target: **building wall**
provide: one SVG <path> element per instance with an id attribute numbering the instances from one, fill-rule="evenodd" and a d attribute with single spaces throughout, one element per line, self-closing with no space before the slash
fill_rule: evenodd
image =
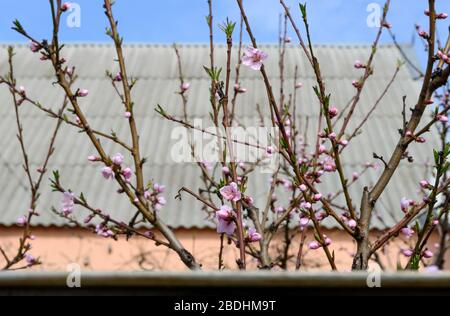
<path id="1" fill-rule="evenodd" d="M 34 268 L 38 270 L 65 271 L 68 265 L 74 263 L 80 265 L 82 269 L 111 271 L 116 270 L 178 270 L 187 269 L 180 262 L 176 254 L 161 246 L 155 246 L 152 242 L 138 238 L 134 238 L 128 241 L 121 237 L 119 241 L 99 237 L 86 230 L 69 228 L 34 228 L 33 233 L 36 237 L 31 254 L 40 258 L 43 264 Z M 175 232 L 185 246 L 207 270 L 217 269 L 220 244 L 220 237 L 213 230 L 186 230 L 182 229 Z M 340 230 L 329 230 L 324 233 L 334 241 L 329 248 L 335 252 L 337 265 L 340 271 L 350 270 L 355 244 Z M 395 270 L 399 261 L 403 266 L 407 259 L 400 254 L 400 249 L 408 247 L 408 241 L 400 236 L 396 241 L 391 243 L 380 257 L 383 266 L 390 270 Z M 303 270 L 329 269 L 322 250 L 311 251 L 305 247 Z M 10 228 L 0 227 L 0 244 L 11 255 L 22 231 L 17 228 Z M 223 254 L 225 268 L 236 269 L 235 261 L 239 255 L 239 251 L 233 244 L 229 245 L 225 239 Z M 295 263 L 300 241 L 298 237 L 293 240 L 290 255 L 289 268 L 293 269 Z M 283 242 L 277 237 L 271 249 L 271 257 L 277 257 L 282 251 Z M 429 249 L 436 252 L 437 235 L 430 237 Z M 249 266 L 256 268 L 258 263 L 249 257 Z M 450 268 L 450 251 L 446 257 L 446 268 Z M 308 235 L 306 241 L 311 241 L 314 236 Z M 374 238 L 381 233 L 373 232 Z M 425 263 L 430 263 L 432 259 L 428 259 Z M 1 267 L 4 259 L 0 258 Z"/>

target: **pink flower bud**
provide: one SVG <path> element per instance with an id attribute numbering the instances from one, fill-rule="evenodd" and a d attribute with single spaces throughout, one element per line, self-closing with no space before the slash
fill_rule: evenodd
<path id="1" fill-rule="evenodd" d="M 361 61 L 357 60 L 356 59 L 354 66 L 356 69 L 360 69 L 365 68 L 365 66 Z"/>
<path id="2" fill-rule="evenodd" d="M 339 144 L 344 147 L 348 145 L 348 140 L 347 140 L 343 139 L 345 140 L 341 140 L 340 139 Z"/>
<path id="3" fill-rule="evenodd" d="M 180 87 L 182 93 L 183 93 L 189 90 L 190 86 L 190 83 L 184 82 Z"/>
<path id="4" fill-rule="evenodd" d="M 356 181 L 360 176 L 361 175 L 357 172 L 353 172 L 352 175 L 353 182 L 354 181 Z"/>
<path id="5" fill-rule="evenodd" d="M 113 81 L 117 82 L 121 82 L 123 80 L 122 75 L 120 72 L 113 78 Z"/>
<path id="6" fill-rule="evenodd" d="M 308 249 L 315 250 L 316 250 L 320 248 L 321 246 L 319 242 L 317 241 L 313 241 L 311 242 L 310 242 L 308 246 L 310 248 Z"/>
<path id="7" fill-rule="evenodd" d="M 71 8 L 71 4 L 67 2 L 65 4 L 64 2 L 61 6 L 61 11 L 64 12 L 70 9 Z"/>
<path id="8" fill-rule="evenodd" d="M 130 119 L 132 115 L 131 116 L 131 112 L 128 112 L 128 111 L 124 113 L 124 118 L 129 119 Z"/>
<path id="9" fill-rule="evenodd" d="M 89 91 L 86 89 L 80 89 L 77 94 L 78 97 L 85 97 L 89 95 Z"/>
<path id="10" fill-rule="evenodd" d="M 307 190 L 307 186 L 305 184 L 301 184 L 299 187 L 299 189 L 303 192 L 305 192 Z"/>
<path id="11" fill-rule="evenodd" d="M 89 155 L 91 156 L 88 156 L 88 161 L 92 162 L 96 162 L 101 161 L 101 158 L 93 155 Z"/>
<path id="12" fill-rule="evenodd" d="M 333 132 L 329 134 L 328 137 L 330 140 L 335 140 L 337 136 L 335 132 Z"/>
<path id="13" fill-rule="evenodd" d="M 414 229 L 413 231 L 412 229 L 408 227 L 405 227 L 401 229 L 401 233 L 407 237 L 407 238 L 411 238 L 414 233 Z"/>
<path id="14" fill-rule="evenodd" d="M 326 147 L 322 145 L 320 145 L 319 148 L 319 154 L 322 154 L 327 152 Z"/>
<path id="15" fill-rule="evenodd" d="M 322 194 L 318 193 L 314 195 L 314 200 L 316 201 L 320 201 L 322 198 Z"/>
<path id="16" fill-rule="evenodd" d="M 17 224 L 17 225 L 21 226 L 25 226 L 27 223 L 27 217 L 23 216 L 22 216 L 18 218 L 16 222 Z"/>
<path id="17" fill-rule="evenodd" d="M 303 87 L 303 83 L 299 82 L 295 84 L 295 88 L 298 89 L 302 88 Z"/>
<path id="18" fill-rule="evenodd" d="M 354 81 L 353 79 L 352 84 L 355 88 L 359 88 L 360 86 L 360 85 L 359 81 L 355 80 Z"/>
<path id="19" fill-rule="evenodd" d="M 33 41 L 30 41 L 29 45 L 30 49 L 33 53 L 37 53 L 41 48 L 41 45 Z"/>
<path id="20" fill-rule="evenodd" d="M 436 219 L 434 220 L 433 220 L 432 224 L 435 226 L 439 225 L 439 221 L 440 220 Z"/>
<path id="21" fill-rule="evenodd" d="M 440 13 L 436 15 L 436 19 L 446 19 L 448 16 L 448 14 L 446 13 Z"/>
<path id="22" fill-rule="evenodd" d="M 448 121 L 448 117 L 444 115 L 437 115 L 436 119 L 437 117 L 437 121 L 438 120 L 443 123 L 447 123 Z"/>
<path id="23" fill-rule="evenodd" d="M 275 149 L 271 146 L 270 146 L 266 148 L 266 154 L 270 157 L 275 151 Z"/>
<path id="24" fill-rule="evenodd" d="M 423 250 L 422 256 L 425 258 L 432 258 L 433 256 L 433 252 L 432 252 L 429 250 L 425 250 L 424 252 Z"/>
<path id="25" fill-rule="evenodd" d="M 421 180 L 419 183 L 421 187 L 421 188 L 426 189 L 428 189 L 430 185 L 428 181 L 424 180 Z"/>
<path id="26" fill-rule="evenodd" d="M 349 228 L 353 229 L 356 228 L 357 224 L 357 223 L 354 219 L 350 219 L 347 224 Z"/>
<path id="27" fill-rule="evenodd" d="M 333 118 L 337 116 L 338 114 L 338 110 L 335 106 L 331 106 L 333 107 L 329 108 L 328 113 L 331 119 L 332 118 Z"/>
<path id="28" fill-rule="evenodd" d="M 326 246 L 327 246 L 331 245 L 332 241 L 330 238 L 326 237 L 324 241 Z"/>
<path id="29" fill-rule="evenodd" d="M 19 86 L 18 91 L 22 96 L 25 96 L 26 94 L 26 90 L 24 86 Z"/>
<path id="30" fill-rule="evenodd" d="M 411 257 L 413 253 L 414 252 L 410 249 L 402 249 L 401 252 L 405 257 Z"/>

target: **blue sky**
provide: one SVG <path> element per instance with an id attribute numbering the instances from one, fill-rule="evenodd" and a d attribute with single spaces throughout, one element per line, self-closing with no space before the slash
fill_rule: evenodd
<path id="1" fill-rule="evenodd" d="M 120 30 L 126 42 L 135 42 L 155 43 L 191 42 L 200 43 L 208 41 L 208 32 L 204 17 L 207 13 L 207 0 L 116 0 L 115 13 L 120 22 Z M 372 43 L 377 29 L 368 27 L 366 21 L 369 14 L 366 7 L 371 3 L 384 4 L 384 0 L 301 0 L 308 2 L 310 21 L 314 43 Z M 21 37 L 13 32 L 10 28 L 12 20 L 17 19 L 38 38 L 49 38 L 51 29 L 48 0 L 31 0 L 25 1 L 7 0 L 1 0 L 2 6 L 0 13 L 0 41 L 9 43 L 24 41 Z M 63 23 L 61 35 L 62 40 L 68 42 L 105 42 L 109 40 L 104 33 L 107 22 L 103 14 L 102 0 L 75 0 L 81 7 L 81 27 L 69 27 Z M 246 0 L 245 4 L 258 41 L 268 43 L 277 41 L 278 33 L 278 16 L 282 11 L 278 0 Z M 426 24 L 427 20 L 422 11 L 427 7 L 428 0 L 392 0 L 389 21 L 393 24 L 398 40 L 403 43 L 410 43 L 414 32 L 414 23 Z M 239 20 L 239 12 L 235 0 L 213 0 L 216 24 L 228 17 L 235 21 Z M 450 12 L 450 0 L 436 0 L 438 11 Z M 439 30 L 441 37 L 448 35 L 450 19 L 439 23 Z M 298 1 L 286 0 L 293 10 L 294 15 L 299 19 Z M 416 42 L 417 51 L 423 61 L 423 48 Z M 218 41 L 223 39 L 216 27 Z M 390 38 L 386 35 L 382 42 L 389 42 Z"/>

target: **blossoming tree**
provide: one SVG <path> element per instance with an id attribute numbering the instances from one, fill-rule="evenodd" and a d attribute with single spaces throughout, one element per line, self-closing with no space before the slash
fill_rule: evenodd
<path id="1" fill-rule="evenodd" d="M 428 54 L 427 67 L 421 79 L 422 85 L 420 96 L 409 112 L 403 99 L 403 126 L 399 126 L 398 142 L 388 159 L 373 154 L 383 167 L 382 173 L 372 187 L 361 188 L 359 196 L 350 196 L 349 187 L 357 184 L 361 173 L 356 171 L 349 175 L 344 171 L 342 154 L 368 121 L 384 94 L 354 131 L 348 129 L 367 82 L 373 73 L 373 62 L 382 33 L 393 28 L 388 19 L 390 0 L 386 1 L 379 27 L 368 61 L 356 61 L 354 67 L 362 71 L 361 77 L 352 82 L 356 93 L 346 108 L 339 108 L 332 103 L 332 97 L 322 76 L 321 65 L 312 44 L 306 5 L 299 4 L 302 20 L 296 22 L 284 0 L 279 0 L 285 19 L 284 34 L 280 34 L 280 70 L 284 70 L 283 51 L 286 44 L 293 41 L 286 33 L 288 22 L 295 32 L 302 56 L 314 71 L 316 84 L 313 88 L 319 105 L 318 130 L 311 153 L 305 152 L 308 145 L 297 130 L 295 102 L 287 101 L 282 87 L 278 101 L 264 64 L 269 56 L 259 48 L 242 0 L 236 0 L 241 16 L 238 46 L 238 63 L 234 66 L 231 61 L 236 23 L 227 20 L 219 26 L 226 36 L 227 64 L 215 64 L 213 2 L 208 0 L 209 12 L 206 20 L 210 31 L 210 60 L 205 69 L 210 79 L 211 122 L 217 131 L 213 133 L 219 144 L 218 161 L 219 173 L 206 161 L 196 161 L 204 183 L 204 188 L 179 188 L 181 193 L 201 201 L 216 224 L 221 250 L 225 239 L 239 250 L 238 269 L 248 269 L 248 257 L 256 259 L 260 269 L 272 269 L 277 266 L 287 269 L 292 236 L 287 232 L 285 249 L 279 254 L 269 250 L 276 236 L 291 229 L 301 240 L 296 252 L 295 269 L 301 269 L 305 247 L 322 252 L 332 269 L 336 270 L 335 254 L 329 248 L 333 241 L 323 233 L 322 221 L 327 218 L 333 220 L 357 245 L 353 260 L 352 270 L 366 270 L 369 263 L 388 242 L 402 234 L 413 241 L 410 248 L 401 251 L 409 259 L 404 269 L 419 269 L 423 258 L 436 257 L 435 265 L 441 268 L 446 246 L 450 194 L 448 173 L 450 149 L 448 142 L 449 79 L 450 71 L 450 40 L 445 47 L 439 47 L 435 25 L 448 16 L 435 10 L 435 0 L 429 0 L 425 13 L 429 18 L 428 28 L 417 27 L 418 34 L 424 41 Z M 77 72 L 64 57 L 64 48 L 59 39 L 60 20 L 71 5 L 60 0 L 49 0 L 54 30 L 49 40 L 39 41 L 16 20 L 13 28 L 30 41 L 30 50 L 53 69 L 56 82 L 65 94 L 60 110 L 55 112 L 28 97 L 25 88 L 17 85 L 14 75 L 13 49 L 9 50 L 9 75 L 0 78 L 0 82 L 8 86 L 15 106 L 19 139 L 31 193 L 29 213 L 17 220 L 25 228 L 16 255 L 11 258 L 0 248 L 6 261 L 5 270 L 40 264 L 30 253 L 33 238 L 30 224 L 36 214 L 40 185 L 54 150 L 53 144 L 62 123 L 82 131 L 97 152 L 87 158 L 88 163 L 101 165 L 101 174 L 107 180 L 113 180 L 120 186 L 119 193 L 127 196 L 130 204 L 149 226 L 147 231 L 135 227 L 135 217 L 127 224 L 117 220 L 95 207 L 81 194 L 74 193 L 84 188 L 65 188 L 57 171 L 53 172 L 52 186 L 61 196 L 62 203 L 57 213 L 71 222 L 75 221 L 74 210 L 76 205 L 91 212 L 81 225 L 106 238 L 143 238 L 174 251 L 188 268 L 195 270 L 201 269 L 201 264 L 181 243 L 172 229 L 161 219 L 159 212 L 166 203 L 163 185 L 146 181 L 143 174 L 146 161 L 142 158 L 139 131 L 135 118 L 132 92 L 135 82 L 128 73 L 117 23 L 113 15 L 113 0 L 104 0 L 103 6 L 109 25 L 107 33 L 113 41 L 120 70 L 117 74 L 106 73 L 114 90 L 121 101 L 131 137 L 131 144 L 91 126 L 80 105 L 82 99 L 90 96 L 86 88 L 73 89 Z M 280 156 L 281 161 L 272 174 L 269 193 L 266 201 L 256 201 L 246 193 L 248 180 L 260 162 L 246 164 L 233 158 L 234 139 L 226 131 L 239 124 L 234 104 L 239 95 L 248 91 L 240 83 L 239 77 L 241 65 L 259 73 L 266 89 L 270 119 L 264 123 L 279 130 L 275 143 L 262 148 L 256 144 L 243 144 L 264 151 L 264 157 Z M 439 130 L 443 144 L 434 153 L 433 182 L 417 179 L 417 184 L 424 196 L 413 199 L 398 197 L 399 206 L 404 217 L 374 240 L 369 235 L 374 208 L 403 160 L 412 160 L 407 151 L 410 144 L 426 142 L 424 136 L 435 125 Z M 32 178 L 27 161 L 27 150 L 23 141 L 23 129 L 20 122 L 20 106 L 26 102 L 55 119 L 55 131 L 37 180 Z M 198 129 L 189 120 L 187 102 L 190 86 L 183 76 L 181 57 L 175 45 L 180 75 L 180 95 L 184 110 L 184 117 L 175 117 L 159 106 L 155 109 L 161 116 L 190 130 Z M 340 186 L 331 194 L 321 193 L 318 186 L 330 174 L 337 174 Z M 440 252 L 433 255 L 427 244 L 430 237 L 439 227 L 442 234 Z M 281 186 L 288 189 L 291 198 L 282 201 L 283 206 L 276 206 L 276 189 Z M 115 142 L 123 151 L 110 156 L 103 147 L 102 142 Z M 244 28 L 252 42 L 247 48 L 243 47 L 242 39 Z M 337 207 L 334 200 L 341 195 L 345 203 L 344 207 Z M 307 230 L 313 232 L 314 240 L 305 243 Z M 133 167 L 124 165 L 125 157 L 132 157 Z M 426 218 L 422 223 L 413 224 L 420 215 Z M 293 89 L 307 89 L 300 83 L 296 83 Z M 386 89 L 390 89 L 400 66 Z M 75 116 L 72 121 L 65 113 L 69 111 Z M 430 120 L 426 116 L 430 108 L 433 114 Z M 305 32 L 300 31 L 299 23 L 303 23 Z M 223 269 L 221 254 L 218 268 Z M 236 72 L 232 82 L 232 67 Z"/>

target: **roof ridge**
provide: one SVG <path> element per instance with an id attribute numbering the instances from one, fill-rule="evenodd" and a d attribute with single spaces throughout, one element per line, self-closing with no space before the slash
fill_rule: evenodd
<path id="1" fill-rule="evenodd" d="M 370 43 L 318 43 L 313 45 L 314 47 L 333 48 L 369 48 L 373 45 Z M 67 47 L 71 46 L 74 47 L 98 47 L 113 46 L 113 43 L 107 42 L 68 42 L 63 44 Z M 173 43 L 147 43 L 132 42 L 128 43 L 124 43 L 124 47 L 143 47 L 141 48 L 150 47 L 163 47 L 172 48 Z M 180 47 L 209 47 L 209 43 L 195 42 L 190 43 L 186 42 L 184 43 L 175 43 Z M 18 47 L 28 46 L 28 43 L 19 42 L 14 43 L 0 43 L 0 47 L 5 48 L 9 46 L 13 46 Z M 258 45 L 261 47 L 277 47 L 280 45 L 276 43 L 262 43 Z M 389 43 L 384 44 L 379 44 L 379 48 L 396 48 L 395 44 Z M 409 43 L 401 43 L 400 46 L 405 47 L 414 47 Z M 298 48 L 298 44 L 288 44 L 287 47 L 290 48 Z M 226 43 L 216 43 L 215 46 L 221 46 L 226 47 Z M 250 44 L 249 42 L 244 44 Z"/>

